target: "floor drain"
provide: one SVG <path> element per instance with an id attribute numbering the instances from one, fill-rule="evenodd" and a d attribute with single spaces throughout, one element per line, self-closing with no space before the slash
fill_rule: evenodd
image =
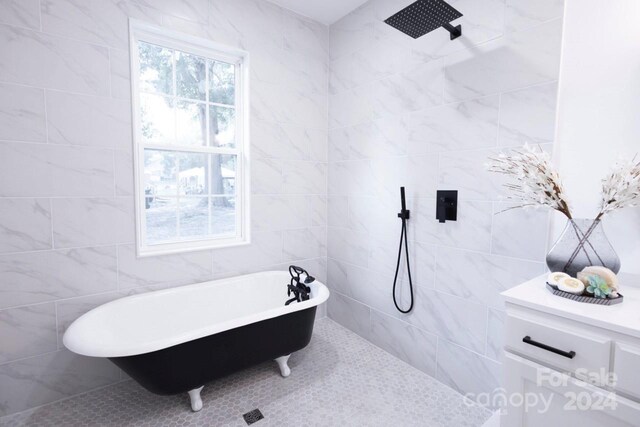
<path id="1" fill-rule="evenodd" d="M 248 426 L 264 418 L 263 414 L 261 413 L 259 409 L 255 409 L 251 411 L 244 414 L 243 417 Z"/>

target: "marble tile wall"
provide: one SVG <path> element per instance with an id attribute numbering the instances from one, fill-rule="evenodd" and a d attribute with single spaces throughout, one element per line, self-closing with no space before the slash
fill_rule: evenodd
<path id="1" fill-rule="evenodd" d="M 328 283 L 333 293 L 327 310 L 330 317 L 407 362 L 464 393 L 490 391 L 499 385 L 500 360 L 504 307 L 498 293 L 547 270 L 544 263 L 549 218 L 545 212 L 515 210 L 499 213 L 510 206 L 501 199 L 500 180 L 485 171 L 486 156 L 528 142 L 550 149 L 554 138 L 557 84 L 559 70 L 563 0 L 450 0 L 462 13 L 463 37 L 451 42 L 446 30 L 438 30 L 414 41 L 382 22 L 412 0 L 371 0 L 330 27 L 328 233 Z M 404 316 L 395 310 L 391 297 L 400 227 L 396 214 L 400 209 L 399 186 L 406 186 L 411 218 L 409 222 L 409 244 L 416 298 L 413 313 Z M 458 221 L 441 224 L 435 220 L 435 194 L 437 189 L 459 190 Z M 407 307 L 407 275 L 403 268 L 398 298 Z"/>
<path id="2" fill-rule="evenodd" d="M 93 307 L 122 296 L 268 269 L 284 269 L 291 263 L 302 264 L 322 280 L 326 280 L 328 64 L 329 40 L 328 28 L 261 0 L 0 0 L 0 416 L 9 414 L 119 381 L 122 375 L 109 361 L 75 356 L 64 349 L 61 336 L 73 320 Z M 253 242 L 250 246 L 137 259 L 134 248 L 133 184 L 128 29 L 129 17 L 246 49 L 251 53 L 251 125 Z"/>

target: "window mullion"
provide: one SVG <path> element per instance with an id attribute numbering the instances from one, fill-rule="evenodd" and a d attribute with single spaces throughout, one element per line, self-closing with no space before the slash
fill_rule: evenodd
<path id="1" fill-rule="evenodd" d="M 155 92 L 140 90 L 140 94 L 150 95 L 163 96 L 173 98 L 177 101 L 182 101 L 198 103 L 206 103 L 211 106 L 221 107 L 229 109 L 236 109 L 236 105 L 232 105 L 214 102 L 208 101 L 204 101 L 200 99 L 194 99 L 183 97 L 178 95 L 174 96 L 160 92 Z"/>
<path id="2" fill-rule="evenodd" d="M 230 109 L 234 109 L 236 108 L 235 105 L 231 105 L 214 102 L 209 102 L 210 105 L 213 106 L 226 108 Z"/>
<path id="3" fill-rule="evenodd" d="M 150 149 L 162 151 L 167 151 L 191 153 L 221 154 L 224 155 L 235 155 L 237 156 L 241 154 L 240 150 L 236 148 L 232 149 L 217 147 L 208 147 L 180 145 L 174 145 L 158 143 L 142 143 L 141 146 L 146 149 Z"/>
<path id="4" fill-rule="evenodd" d="M 205 108 L 206 132 L 205 143 L 208 149 L 212 146 L 210 139 L 211 138 L 210 109 L 209 103 L 210 99 L 210 89 L 209 85 L 210 79 L 210 59 L 207 58 L 205 62 L 205 102 L 206 100 Z M 205 185 L 207 189 L 207 203 L 208 208 L 207 225 L 207 231 L 210 236 L 212 233 L 212 209 L 211 186 L 211 154 L 207 154 L 207 171 L 205 174 L 207 181 Z"/>
<path id="5" fill-rule="evenodd" d="M 180 238 L 181 234 L 180 208 L 180 158 L 176 157 L 175 167 L 176 167 L 175 173 L 176 187 L 176 223 L 177 229 L 176 227 L 177 238 Z"/>
<path id="6" fill-rule="evenodd" d="M 208 190 L 207 192 L 208 204 L 208 229 L 210 236 L 212 233 L 212 221 L 213 205 L 212 207 L 213 200 L 211 196 L 212 195 L 211 180 L 211 153 L 207 157 L 207 161 L 208 173 L 206 174 L 208 178 L 208 182 L 205 183 Z"/>
<path id="7" fill-rule="evenodd" d="M 178 138 L 177 121 L 177 76 L 176 57 L 177 53 L 174 49 L 172 52 L 172 94 L 173 116 L 174 142 L 177 142 Z"/>

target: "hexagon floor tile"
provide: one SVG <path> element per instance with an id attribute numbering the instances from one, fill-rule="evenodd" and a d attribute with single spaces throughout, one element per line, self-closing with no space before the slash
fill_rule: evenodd
<path id="1" fill-rule="evenodd" d="M 471 403 L 456 392 L 377 347 L 329 319 L 321 319 L 316 323 L 312 340 L 308 347 L 292 355 L 289 362 L 292 372 L 288 378 L 281 378 L 276 362 L 268 362 L 234 374 L 206 385 L 202 393 L 204 408 L 198 413 L 191 412 L 187 394 L 172 396 L 159 396 L 151 394 L 130 380 L 69 399 L 0 419 L 1 426 L 247 426 L 242 415 L 258 407 L 265 418 L 251 425 L 256 427 L 277 426 L 428 426 L 472 427 L 480 426 L 491 416 L 490 411 Z"/>

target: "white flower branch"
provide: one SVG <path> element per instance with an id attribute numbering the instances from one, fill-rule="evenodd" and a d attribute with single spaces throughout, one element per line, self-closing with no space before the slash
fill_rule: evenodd
<path id="1" fill-rule="evenodd" d="M 600 211 L 596 219 L 600 219 L 605 215 L 619 209 L 638 206 L 640 199 L 640 162 L 634 158 L 626 162 L 622 161 L 617 163 L 612 170 L 602 181 L 602 198 Z"/>
<path id="2" fill-rule="evenodd" d="M 489 171 L 503 174 L 509 176 L 513 181 L 504 185 L 509 194 L 506 198 L 519 204 L 513 208 L 533 206 L 545 206 L 561 212 L 571 220 L 572 217 L 567 199 L 557 171 L 551 162 L 550 155 L 539 147 L 531 147 L 526 143 L 523 148 L 514 150 L 508 155 L 501 152 L 498 157 L 490 158 L 490 162 L 487 166 Z"/>

